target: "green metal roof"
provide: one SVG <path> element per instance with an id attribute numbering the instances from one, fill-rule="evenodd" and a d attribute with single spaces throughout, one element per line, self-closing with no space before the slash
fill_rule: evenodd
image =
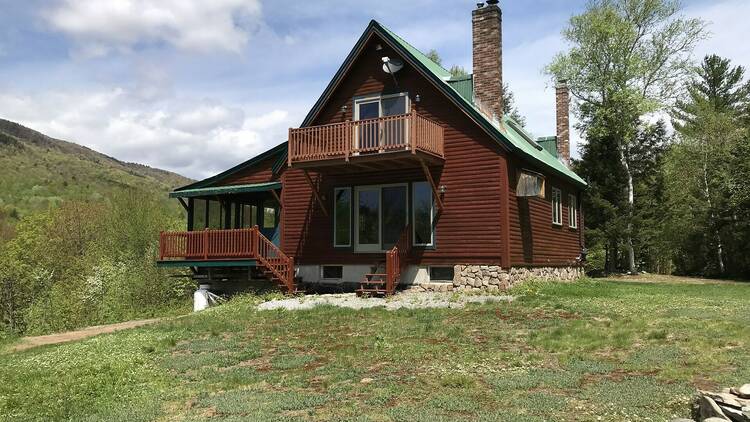
<path id="1" fill-rule="evenodd" d="M 198 197 L 220 195 L 246 193 L 269 191 L 272 190 L 279 189 L 283 186 L 281 182 L 268 182 L 266 183 L 262 183 L 224 186 L 184 189 L 172 192 L 168 195 L 173 198 Z"/>
<path id="2" fill-rule="evenodd" d="M 386 27 L 373 20 L 370 24 L 374 23 L 378 26 L 400 44 L 404 48 L 416 59 L 435 75 L 445 81 L 446 81 L 452 78 L 452 74 L 447 70 L 432 60 L 423 53 Z"/>
<path id="3" fill-rule="evenodd" d="M 286 159 L 286 153 L 288 146 L 286 141 L 250 159 L 227 170 L 205 179 L 176 189 L 171 193 L 178 193 L 189 190 L 211 186 L 242 170 L 244 170 L 258 164 L 268 158 L 279 155 L 272 168 L 275 175 L 281 170 Z M 174 195 L 170 194 L 171 197 L 179 197 L 182 195 Z"/>
<path id="4" fill-rule="evenodd" d="M 452 79 L 447 81 L 450 86 L 456 91 L 466 100 L 473 103 L 473 75 L 468 75 L 463 77 Z"/>
<path id="5" fill-rule="evenodd" d="M 557 136 L 549 136 L 545 137 L 538 138 L 536 142 L 544 148 L 545 150 L 556 158 L 558 158 L 557 151 Z"/>

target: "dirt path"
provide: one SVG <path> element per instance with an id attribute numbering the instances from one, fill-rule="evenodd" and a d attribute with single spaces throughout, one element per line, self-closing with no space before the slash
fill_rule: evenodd
<path id="1" fill-rule="evenodd" d="M 161 318 L 155 318 L 153 319 L 136 320 L 119 323 L 89 327 L 78 330 L 54 334 L 22 338 L 18 343 L 10 348 L 11 351 L 20 351 L 44 345 L 55 344 L 79 340 L 98 335 L 142 326 L 155 323 L 161 320 Z"/>

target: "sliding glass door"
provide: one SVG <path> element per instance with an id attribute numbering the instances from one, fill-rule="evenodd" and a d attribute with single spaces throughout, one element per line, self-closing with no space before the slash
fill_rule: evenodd
<path id="1" fill-rule="evenodd" d="M 398 240 L 407 224 L 407 184 L 398 185 L 370 186 L 355 187 L 355 252 L 380 252 L 391 248 Z"/>
<path id="2" fill-rule="evenodd" d="M 370 251 L 380 251 L 380 187 L 356 187 L 356 196 L 355 221 L 357 226 L 355 232 L 356 250 L 365 252 Z"/>

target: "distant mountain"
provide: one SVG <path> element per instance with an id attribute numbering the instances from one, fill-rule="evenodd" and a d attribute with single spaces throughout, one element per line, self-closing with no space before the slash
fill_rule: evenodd
<path id="1" fill-rule="evenodd" d="M 192 180 L 175 173 L 135 163 L 127 163 L 77 144 L 52 138 L 14 122 L 0 119 L 0 218 L 15 219 L 30 212 L 46 209 L 50 206 L 67 199 L 98 199 L 119 188 L 131 188 L 164 194 L 176 187 L 189 184 Z"/>

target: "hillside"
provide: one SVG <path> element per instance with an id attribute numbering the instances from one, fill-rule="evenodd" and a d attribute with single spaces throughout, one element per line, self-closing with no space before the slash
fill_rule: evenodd
<path id="1" fill-rule="evenodd" d="M 14 353 L 0 347 L 0 420 L 172 421 L 486 421 L 664 421 L 689 415 L 695 388 L 710 389 L 740 385 L 750 380 L 750 284 L 725 282 L 675 283 L 592 280 L 569 283 L 527 283 L 511 291 L 515 301 L 475 304 L 463 308 L 387 310 L 383 307 L 358 310 L 322 306 L 300 311 L 256 310 L 260 297 L 247 295 L 200 313 L 128 331 Z"/>
<path id="2" fill-rule="evenodd" d="M 154 192 L 166 192 L 176 187 L 189 183 L 191 180 L 180 175 L 140 164 L 123 162 L 80 145 L 50 137 L 11 121 L 0 119 L 0 214 L 0 220 L 6 218 L 11 221 L 32 212 L 45 209 L 67 199 L 98 199 L 119 188 L 133 188 Z"/>

